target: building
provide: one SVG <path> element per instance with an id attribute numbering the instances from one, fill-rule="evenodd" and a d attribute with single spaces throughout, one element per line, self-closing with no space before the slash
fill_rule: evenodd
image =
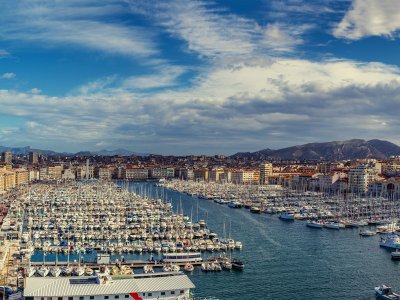
<path id="1" fill-rule="evenodd" d="M 75 178 L 75 173 L 71 168 L 67 168 L 62 171 L 62 179 L 67 180 L 75 180 L 76 176 Z"/>
<path id="2" fill-rule="evenodd" d="M 125 179 L 130 180 L 147 180 L 149 177 L 149 170 L 148 168 L 136 167 L 127 167 L 125 171 Z"/>
<path id="3" fill-rule="evenodd" d="M 102 166 L 97 168 L 97 172 L 94 173 L 97 173 L 97 178 L 105 180 L 111 180 L 113 171 L 109 166 Z"/>
<path id="4" fill-rule="evenodd" d="M 208 169 L 196 169 L 193 171 L 194 175 L 194 180 L 197 181 L 208 181 L 209 176 L 209 172 Z"/>
<path id="5" fill-rule="evenodd" d="M 377 174 L 376 169 L 374 168 L 369 167 L 365 165 L 360 165 L 356 167 L 349 170 L 348 177 L 348 181 L 349 191 L 353 193 L 360 194 L 366 193 L 368 190 L 368 184 L 376 180 Z"/>
<path id="6" fill-rule="evenodd" d="M 193 180 L 194 178 L 194 174 L 193 169 L 187 168 L 180 168 L 178 172 L 178 178 L 185 180 Z"/>
<path id="7" fill-rule="evenodd" d="M 241 169 L 236 169 L 238 170 L 233 170 L 232 173 L 231 177 L 232 183 L 239 184 L 251 184 L 255 183 L 256 184 L 258 183 L 260 178 L 259 175 L 259 170 Z"/>
<path id="8" fill-rule="evenodd" d="M 63 167 L 60 165 L 49 165 L 47 169 L 47 175 L 49 180 L 54 180 L 61 179 L 62 177 L 62 173 Z"/>
<path id="9" fill-rule="evenodd" d="M 273 168 L 272 163 L 264 163 L 262 164 L 261 164 L 259 169 L 260 173 L 260 184 L 264 185 L 267 184 L 268 184 L 268 177 L 272 176 L 273 172 Z"/>
<path id="10" fill-rule="evenodd" d="M 2 162 L 4 162 L 9 164 L 13 163 L 12 162 L 13 155 L 12 152 L 6 151 L 7 152 L 3 152 L 2 155 Z"/>
<path id="11" fill-rule="evenodd" d="M 167 179 L 174 178 L 175 172 L 174 168 L 170 168 L 166 167 L 168 168 L 154 168 L 150 169 L 150 176 L 151 178 L 160 179 Z"/>
<path id="12" fill-rule="evenodd" d="M 29 152 L 29 163 L 31 164 L 35 164 L 39 163 L 39 153 L 35 152 Z"/>
<path id="13" fill-rule="evenodd" d="M 214 168 L 209 171 L 209 181 L 216 182 L 220 182 L 220 178 L 224 173 L 224 169 L 222 168 Z"/>
<path id="14" fill-rule="evenodd" d="M 195 287 L 187 275 L 179 273 L 169 273 L 147 274 L 135 275 L 129 278 L 113 278 L 108 275 L 101 275 L 101 272 L 98 276 L 86 277 L 60 277 L 56 278 L 52 277 L 27 277 L 23 296 L 25 300 L 41 300 L 45 299 L 62 300 L 102 300 L 107 299 L 132 300 L 139 300 L 146 299 L 150 300 L 161 299 L 165 300 L 186 299 L 190 299 L 190 289 Z"/>
<path id="15" fill-rule="evenodd" d="M 19 185 L 25 184 L 29 182 L 29 171 L 21 168 L 22 169 L 15 169 L 13 170 L 15 174 L 15 182 L 16 186 L 21 186 Z"/>
<path id="16" fill-rule="evenodd" d="M 15 172 L 7 170 L 0 170 L 0 191 L 5 191 L 10 189 L 15 188 L 16 184 L 15 179 Z"/>

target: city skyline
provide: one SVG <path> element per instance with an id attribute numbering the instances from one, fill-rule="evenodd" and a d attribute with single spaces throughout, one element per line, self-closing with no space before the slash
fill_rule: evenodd
<path id="1" fill-rule="evenodd" d="M 238 151 L 255 151 L 269 147 L 275 149 L 312 142 L 357 138 L 368 139 L 379 138 L 400 144 L 398 113 L 400 81 L 400 60 L 397 56 L 400 3 L 394 0 L 340 1 L 304 1 L 298 0 L 276 1 L 259 1 L 230 3 L 223 1 L 126 1 L 106 0 L 101 5 L 95 0 L 63 2 L 43 1 L 20 1 L 16 3 L 1 3 L 0 36 L 0 144 L 12 147 L 30 145 L 34 148 L 47 149 L 63 152 L 124 148 L 137 152 L 167 154 L 232 154 Z"/>

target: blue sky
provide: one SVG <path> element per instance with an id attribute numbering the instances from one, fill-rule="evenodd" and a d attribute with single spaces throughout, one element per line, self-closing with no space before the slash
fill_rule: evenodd
<path id="1" fill-rule="evenodd" d="M 253 151 L 265 148 L 277 148 L 310 142 L 362 138 L 366 139 L 381 138 L 400 144 L 399 124 L 400 100 L 400 58 L 399 54 L 400 2 L 396 0 L 283 0 L 192 1 L 186 0 L 156 1 L 134 0 L 72 0 L 66 1 L 22 0 L 0 2 L 0 145 L 24 146 L 61 151 L 70 151 L 124 148 L 139 152 L 170 154 L 230 154 L 239 151 Z"/>

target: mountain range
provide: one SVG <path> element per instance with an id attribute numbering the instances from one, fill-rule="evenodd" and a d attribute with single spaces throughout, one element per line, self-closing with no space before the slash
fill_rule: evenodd
<path id="1" fill-rule="evenodd" d="M 111 150 L 89 151 L 81 151 L 76 153 L 62 152 L 58 152 L 50 150 L 44 150 L 31 148 L 30 146 L 22 147 L 12 147 L 0 146 L 0 152 L 10 151 L 15 155 L 26 155 L 30 152 L 38 152 L 48 156 L 49 155 L 54 155 L 77 156 L 92 156 L 96 155 L 101 156 L 113 156 L 117 155 L 124 156 L 130 156 L 134 155 L 139 156 L 147 156 L 150 154 L 144 153 L 139 153 L 124 149 L 120 148 L 120 149 Z"/>
<path id="2" fill-rule="evenodd" d="M 350 139 L 352 140 L 327 142 L 319 143 L 311 143 L 274 150 L 268 148 L 254 152 L 239 152 L 231 156 L 233 158 L 250 158 L 258 160 L 276 159 L 281 160 L 340 160 L 363 159 L 367 158 L 386 159 L 391 156 L 396 155 L 400 155 L 400 147 L 388 141 L 375 139 L 367 141 L 360 139 Z M 92 151 L 82 151 L 75 153 L 70 153 L 66 152 L 60 153 L 50 150 L 43 150 L 31 148 L 30 146 L 22 147 L 8 147 L 0 146 L 0 152 L 10 151 L 17 155 L 25 155 L 31 152 L 39 152 L 45 155 L 86 156 L 113 156 L 117 155 L 124 156 L 147 156 L 150 154 L 144 153 L 139 153 L 124 149 Z"/>
<path id="3" fill-rule="evenodd" d="M 240 152 L 233 155 L 230 157 L 237 158 L 251 158 L 259 160 L 271 159 L 288 160 L 340 160 L 363 159 L 367 158 L 386 159 L 394 155 L 400 155 L 400 147 L 390 142 L 382 140 L 375 139 L 367 141 L 360 139 L 351 139 L 353 140 L 327 142 L 321 143 L 311 143 L 274 150 L 269 148 L 253 152 Z"/>

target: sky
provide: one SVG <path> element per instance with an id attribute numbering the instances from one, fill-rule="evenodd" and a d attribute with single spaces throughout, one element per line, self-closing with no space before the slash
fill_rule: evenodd
<path id="1" fill-rule="evenodd" d="M 211 1 L 159 0 L 21 0 L 0 2 L 0 145 L 16 147 L 29 145 L 36 148 L 71 152 L 121 148 L 144 153 L 171 154 L 231 154 L 241 151 L 254 151 L 266 148 L 276 149 L 299 144 L 356 138 L 369 139 L 385 139 L 400 145 L 400 0 L 217 0 Z"/>

